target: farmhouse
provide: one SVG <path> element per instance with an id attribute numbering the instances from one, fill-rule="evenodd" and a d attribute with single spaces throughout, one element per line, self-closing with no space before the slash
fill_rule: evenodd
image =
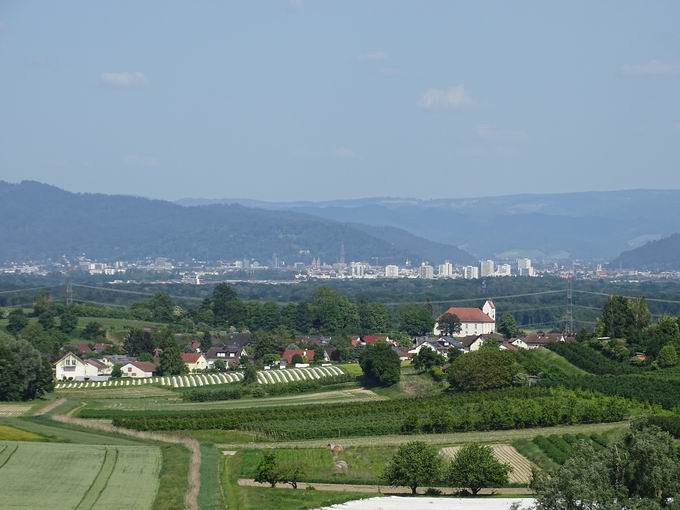
<path id="1" fill-rule="evenodd" d="M 205 356 L 201 353 L 181 353 L 181 358 L 187 367 L 190 372 L 200 371 L 204 371 L 208 368 L 208 364 Z"/>
<path id="2" fill-rule="evenodd" d="M 478 335 L 469 335 L 459 339 L 462 346 L 461 350 L 465 353 L 477 351 L 485 342 L 490 340 L 498 344 L 502 347 L 503 343 L 503 337 L 494 333 L 490 334 Z"/>
<path id="3" fill-rule="evenodd" d="M 513 346 L 523 349 L 536 349 L 552 343 L 561 342 L 565 342 L 572 339 L 572 338 L 561 333 L 545 333 L 540 331 L 535 333 L 531 333 L 522 338 L 517 338 L 510 341 Z"/>
<path id="4" fill-rule="evenodd" d="M 448 314 L 455 315 L 461 320 L 461 330 L 454 336 L 459 336 L 464 337 L 472 335 L 477 335 L 490 334 L 495 332 L 495 319 L 496 315 L 495 306 L 491 300 L 487 300 L 484 304 L 482 308 L 462 307 L 452 307 L 446 310 L 442 315 Z M 442 331 L 439 328 L 439 323 L 437 322 L 434 327 L 434 335 L 441 335 Z"/>
<path id="5" fill-rule="evenodd" d="M 122 377 L 135 377 L 137 378 L 152 377 L 157 368 L 155 364 L 151 362 L 136 361 L 132 361 L 121 367 Z"/>
<path id="6" fill-rule="evenodd" d="M 228 346 L 222 345 L 224 346 L 216 346 L 212 347 L 206 352 L 205 357 L 208 368 L 212 368 L 215 362 L 219 360 L 224 361 L 228 367 L 233 368 L 239 364 L 241 356 L 247 356 L 247 352 L 244 347 L 234 345 Z"/>
<path id="7" fill-rule="evenodd" d="M 408 351 L 409 355 L 417 354 L 424 348 L 429 348 L 437 352 L 442 355 L 446 356 L 451 348 L 462 350 L 463 346 L 459 339 L 455 339 L 451 337 L 418 337 L 413 340 L 414 347 Z"/>
<path id="8" fill-rule="evenodd" d="M 100 363 L 95 360 L 83 360 L 71 352 L 68 352 L 61 358 L 54 363 L 55 377 L 58 380 L 74 380 L 78 381 L 97 380 L 104 380 L 108 379 L 107 374 L 103 374 L 107 368 L 104 364 Z"/>

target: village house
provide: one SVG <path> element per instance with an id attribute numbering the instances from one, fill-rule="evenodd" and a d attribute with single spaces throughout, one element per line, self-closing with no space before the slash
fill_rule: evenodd
<path id="1" fill-rule="evenodd" d="M 470 335 L 460 338 L 459 339 L 462 346 L 461 350 L 465 353 L 474 352 L 480 349 L 486 341 L 492 341 L 499 345 L 502 349 L 504 338 L 500 335 L 493 333 L 492 334 L 476 335 Z"/>
<path id="2" fill-rule="evenodd" d="M 559 342 L 565 342 L 573 338 L 561 333 L 545 333 L 540 331 L 538 332 L 529 334 L 524 337 L 510 340 L 510 343 L 517 348 L 526 349 L 536 349 L 540 347 L 543 347 L 549 344 Z"/>
<path id="3" fill-rule="evenodd" d="M 155 364 L 151 362 L 135 361 L 131 361 L 123 366 L 121 369 L 122 377 L 133 377 L 137 378 L 152 377 L 157 368 Z"/>
<path id="4" fill-rule="evenodd" d="M 388 344 L 394 344 L 394 341 L 390 339 L 388 335 L 366 335 L 362 336 L 352 336 L 350 340 L 352 347 L 370 345 L 380 342 L 384 342 Z"/>
<path id="5" fill-rule="evenodd" d="M 496 313 L 495 306 L 491 300 L 487 300 L 484 304 L 482 308 L 462 307 L 452 307 L 446 310 L 438 319 L 447 314 L 455 315 L 461 320 L 461 329 L 455 336 L 465 337 L 472 335 L 482 335 L 495 333 L 495 329 Z M 435 335 L 441 336 L 442 332 L 439 327 L 439 322 L 437 322 L 434 327 L 433 331 Z"/>
<path id="6" fill-rule="evenodd" d="M 406 352 L 412 355 L 417 354 L 424 348 L 429 348 L 444 356 L 447 356 L 449 349 L 454 348 L 462 351 L 463 346 L 459 339 L 455 339 L 452 337 L 418 337 L 414 339 L 414 347 Z"/>
<path id="7" fill-rule="evenodd" d="M 248 354 L 245 347 L 241 347 L 237 345 L 224 346 L 213 346 L 205 353 L 205 357 L 208 368 L 213 368 L 215 362 L 219 360 L 223 361 L 229 368 L 233 368 L 239 365 L 241 356 L 248 356 Z"/>
<path id="8" fill-rule="evenodd" d="M 93 381 L 108 380 L 108 375 L 103 373 L 107 367 L 103 364 L 93 359 L 83 360 L 71 352 L 68 352 L 53 364 L 55 372 L 55 379 L 60 380 L 89 381 Z"/>
<path id="9" fill-rule="evenodd" d="M 190 372 L 204 371 L 208 368 L 208 364 L 205 356 L 201 353 L 181 353 L 181 358 L 184 363 L 189 371 Z"/>

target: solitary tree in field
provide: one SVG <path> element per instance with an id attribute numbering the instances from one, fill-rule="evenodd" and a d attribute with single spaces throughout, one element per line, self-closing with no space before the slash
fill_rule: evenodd
<path id="1" fill-rule="evenodd" d="M 461 331 L 462 325 L 460 318 L 454 314 L 446 313 L 440 317 L 438 321 L 438 328 L 441 333 L 448 336 L 455 335 Z"/>
<path id="2" fill-rule="evenodd" d="M 259 483 L 269 483 L 272 488 L 274 488 L 278 482 L 282 481 L 282 476 L 277 459 L 273 453 L 268 452 L 264 454 L 257 467 L 256 473 L 254 480 Z"/>
<path id="3" fill-rule="evenodd" d="M 181 354 L 178 347 L 176 345 L 172 345 L 165 348 L 160 358 L 160 373 L 165 376 L 172 375 L 180 375 L 187 372 L 187 368 L 181 358 Z"/>
<path id="4" fill-rule="evenodd" d="M 242 381 L 244 385 L 254 384 L 257 383 L 257 370 L 255 366 L 251 361 L 247 361 L 244 366 L 244 378 Z"/>
<path id="5" fill-rule="evenodd" d="M 498 487 L 508 483 L 508 474 L 512 467 L 498 461 L 494 456 L 492 448 L 488 446 L 473 443 L 462 447 L 457 453 L 447 470 L 446 481 L 453 487 L 469 488 L 473 495 L 477 495 L 482 488 L 489 487 Z"/>
<path id="6" fill-rule="evenodd" d="M 399 382 L 401 373 L 400 361 L 399 356 L 391 347 L 384 342 L 379 342 L 375 344 L 366 346 L 363 351 L 360 358 L 360 364 L 365 378 L 369 383 L 384 386 L 390 386 Z"/>
<path id="7" fill-rule="evenodd" d="M 391 486 L 408 486 L 415 495 L 417 488 L 426 485 L 434 483 L 440 478 L 442 462 L 435 447 L 423 442 L 416 441 L 401 445 L 386 467 L 382 477 L 385 483 Z"/>

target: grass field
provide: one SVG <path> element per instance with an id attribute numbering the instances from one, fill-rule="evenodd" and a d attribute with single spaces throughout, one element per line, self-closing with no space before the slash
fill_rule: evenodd
<path id="1" fill-rule="evenodd" d="M 385 388 L 375 388 L 374 391 L 380 395 L 387 398 L 396 398 L 422 396 L 435 395 L 440 393 L 444 387 L 444 384 L 435 382 L 429 374 L 418 372 L 410 366 L 401 369 L 401 378 L 398 384 Z"/>
<path id="2" fill-rule="evenodd" d="M 565 358 L 556 353 L 545 348 L 540 348 L 531 351 L 531 354 L 535 356 L 544 363 L 558 370 L 567 376 L 572 376 L 587 375 L 586 371 L 572 364 Z"/>
<path id="3" fill-rule="evenodd" d="M 159 487 L 156 499 L 153 504 L 153 510 L 181 509 L 185 507 L 184 502 L 188 484 L 187 475 L 190 459 L 190 452 L 184 447 L 177 445 L 167 445 L 161 447 L 162 458 L 161 467 L 158 484 Z"/>
<path id="4" fill-rule="evenodd" d="M 279 406 L 349 402 L 372 400 L 381 400 L 382 398 L 370 390 L 356 389 L 348 389 L 314 393 L 299 394 L 276 397 L 254 398 L 234 400 L 199 402 L 182 402 L 177 393 L 171 393 L 171 398 L 124 398 L 118 399 L 111 397 L 105 400 L 99 400 L 99 392 L 90 396 L 98 398 L 87 400 L 87 409 L 143 410 L 181 410 L 230 409 Z"/>
<path id="5" fill-rule="evenodd" d="M 411 441 L 422 441 L 432 444 L 444 446 L 449 446 L 473 442 L 490 443 L 511 443 L 517 439 L 528 438 L 530 439 L 539 435 L 562 434 L 620 433 L 626 430 L 628 426 L 627 422 L 573 425 L 538 428 L 452 433 L 435 434 L 393 435 L 336 438 L 332 441 L 345 447 L 360 446 L 386 446 L 399 445 Z M 325 448 L 330 441 L 327 439 L 316 439 L 312 440 L 292 441 L 282 441 L 274 443 L 277 448 Z M 225 449 L 237 449 L 244 446 L 243 443 L 232 443 L 216 441 L 219 447 Z M 273 443 L 251 443 L 247 447 L 258 448 L 271 448 Z"/>
<path id="6" fill-rule="evenodd" d="M 509 474 L 509 482 L 515 484 L 527 484 L 531 481 L 532 475 L 532 463 L 525 457 L 518 452 L 513 446 L 505 444 L 491 444 L 495 458 L 501 462 L 510 466 L 512 469 Z M 448 459 L 453 459 L 461 447 L 448 447 L 444 448 L 440 451 L 443 456 Z"/>
<path id="7" fill-rule="evenodd" d="M 161 457 L 158 447 L 91 446 L 50 443 L 1 442 L 0 447 L 0 485 L 3 489 L 2 509 L 62 509 L 119 508 L 146 510 L 151 509 L 158 487 L 158 475 Z"/>
<path id="8" fill-rule="evenodd" d="M 313 490 L 266 489 L 250 487 L 240 487 L 237 483 L 241 460 L 238 455 L 234 457 L 223 457 L 222 484 L 224 495 L 224 501 L 227 509 L 252 510 L 270 509 L 285 510 L 298 510 L 324 507 L 366 497 L 365 494 L 346 492 L 325 492 Z"/>
<path id="9" fill-rule="evenodd" d="M 45 436 L 31 432 L 26 431 L 15 428 L 4 424 L 0 420 L 0 441 L 41 441 L 46 440 Z"/>
<path id="10" fill-rule="evenodd" d="M 27 413 L 34 405 L 31 403 L 14 403 L 2 402 L 0 405 L 0 418 L 9 417 L 13 417 L 20 416 Z"/>
<path id="11" fill-rule="evenodd" d="M 10 418 L 3 420 L 3 424 L 21 430 L 41 435 L 52 441 L 71 443 L 78 443 L 88 445 L 139 445 L 140 442 L 129 438 L 101 432 L 95 432 L 91 430 L 65 424 L 41 417 L 33 418 Z"/>

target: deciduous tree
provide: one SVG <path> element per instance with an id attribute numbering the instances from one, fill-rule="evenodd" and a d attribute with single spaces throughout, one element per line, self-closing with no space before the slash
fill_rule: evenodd
<path id="1" fill-rule="evenodd" d="M 473 495 L 478 494 L 481 489 L 487 487 L 499 487 L 508 483 L 508 477 L 511 467 L 498 461 L 494 456 L 492 448 L 485 445 L 473 443 L 460 448 L 448 468 L 446 475 L 446 480 L 451 486 L 469 488 Z"/>
<path id="2" fill-rule="evenodd" d="M 414 441 L 400 446 L 389 463 L 388 463 L 382 476 L 383 481 L 390 486 L 407 486 L 412 490 L 412 494 L 416 494 L 418 487 L 438 482 L 441 472 L 442 462 L 436 448 L 424 442 Z"/>
<path id="3" fill-rule="evenodd" d="M 365 378 L 368 383 L 383 386 L 390 386 L 399 382 L 400 378 L 400 360 L 398 354 L 388 345 L 384 342 L 378 342 L 374 344 L 366 346 L 361 354 L 360 360 L 360 364 Z"/>

